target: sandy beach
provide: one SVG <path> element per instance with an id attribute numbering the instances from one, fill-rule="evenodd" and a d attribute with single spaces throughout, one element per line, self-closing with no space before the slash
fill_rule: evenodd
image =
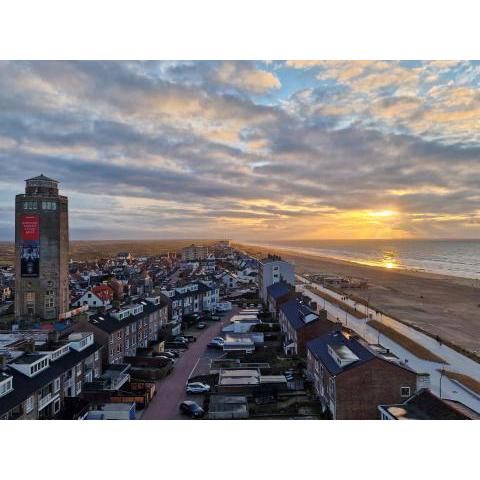
<path id="1" fill-rule="evenodd" d="M 432 335 L 436 335 L 461 347 L 478 354 L 480 350 L 480 289 L 476 280 L 441 275 L 424 272 L 413 272 L 396 269 L 390 270 L 380 267 L 373 267 L 329 258 L 276 248 L 269 248 L 243 244 L 238 247 L 254 256 L 263 256 L 269 253 L 275 253 L 296 264 L 296 273 L 326 273 L 368 280 L 369 288 L 353 289 L 348 292 L 365 299 L 372 306 L 402 321 L 416 326 Z"/>

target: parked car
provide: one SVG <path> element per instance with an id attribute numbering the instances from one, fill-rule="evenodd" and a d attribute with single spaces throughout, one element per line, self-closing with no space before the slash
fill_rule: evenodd
<path id="1" fill-rule="evenodd" d="M 186 335 L 181 338 L 184 338 L 187 342 L 192 343 L 190 342 L 195 342 L 197 339 L 198 338 L 192 335 Z"/>
<path id="2" fill-rule="evenodd" d="M 156 355 L 165 356 L 169 358 L 171 358 L 173 359 L 178 357 L 176 356 L 170 352 L 166 351 L 162 351 L 164 352 L 160 352 Z"/>
<path id="3" fill-rule="evenodd" d="M 198 322 L 197 328 L 200 329 L 205 329 L 207 327 L 206 323 L 202 322 L 200 322 L 199 324 Z"/>
<path id="4" fill-rule="evenodd" d="M 171 342 L 166 342 L 165 345 L 166 348 L 170 349 L 174 348 L 175 349 L 188 349 L 189 347 L 188 342 L 174 341 L 169 341 Z"/>
<path id="5" fill-rule="evenodd" d="M 156 358 L 162 358 L 169 361 L 170 362 L 175 363 L 176 359 L 171 357 L 172 356 L 167 355 L 163 353 L 156 355 Z"/>
<path id="6" fill-rule="evenodd" d="M 193 383 L 188 383 L 186 387 L 186 392 L 194 394 L 199 393 L 206 393 L 210 391 L 210 386 L 207 384 L 200 382 L 191 382 Z"/>
<path id="7" fill-rule="evenodd" d="M 221 317 L 217 315 L 214 315 L 211 317 L 212 321 L 218 321 L 222 318 Z"/>
<path id="8" fill-rule="evenodd" d="M 188 415 L 193 418 L 202 418 L 205 414 L 205 412 L 196 402 L 192 401 L 185 401 L 181 403 L 180 402 L 179 408 L 182 413 Z"/>
<path id="9" fill-rule="evenodd" d="M 164 354 L 165 353 L 171 354 L 174 358 L 178 358 L 180 356 L 178 352 L 174 350 L 171 349 L 165 350 Z"/>
<path id="10" fill-rule="evenodd" d="M 174 341 L 188 343 L 189 341 L 187 337 L 183 336 L 179 336 L 181 335 L 177 336 L 172 340 Z"/>
<path id="11" fill-rule="evenodd" d="M 207 346 L 210 348 L 222 349 L 225 342 L 223 338 L 220 337 L 216 337 L 210 341 Z"/>

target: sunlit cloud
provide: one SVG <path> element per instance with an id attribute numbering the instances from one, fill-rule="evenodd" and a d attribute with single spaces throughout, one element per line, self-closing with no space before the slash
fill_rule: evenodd
<path id="1" fill-rule="evenodd" d="M 343 238 L 479 237 L 480 233 L 479 195 L 480 159 L 480 65 L 476 62 L 324 61 L 263 62 L 0 62 L 0 238 L 13 239 L 13 199 L 29 175 L 42 172 L 61 181 L 62 191 L 70 197 L 72 238 L 160 238 L 214 236 L 248 239 Z"/>

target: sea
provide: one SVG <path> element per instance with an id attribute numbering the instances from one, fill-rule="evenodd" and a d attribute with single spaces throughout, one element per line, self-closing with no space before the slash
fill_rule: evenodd
<path id="1" fill-rule="evenodd" d="M 480 240 L 436 240 L 403 239 L 399 240 L 302 240 L 261 243 L 254 242 L 262 246 L 292 249 L 299 253 L 305 253 L 390 269 L 400 269 L 414 271 L 420 271 L 467 278 L 480 279 Z"/>

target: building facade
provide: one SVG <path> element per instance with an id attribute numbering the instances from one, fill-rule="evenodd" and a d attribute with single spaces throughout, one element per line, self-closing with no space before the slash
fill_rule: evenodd
<path id="1" fill-rule="evenodd" d="M 286 261 L 282 260 L 282 257 L 270 255 L 259 262 L 259 271 L 258 275 L 259 287 L 259 296 L 265 303 L 267 300 L 267 289 L 269 286 L 282 281 L 294 287 L 295 283 L 295 278 L 294 265 Z"/>
<path id="2" fill-rule="evenodd" d="M 193 244 L 189 246 L 182 249 L 182 261 L 190 261 L 203 260 L 207 259 L 209 251 L 208 247 L 200 245 L 195 245 Z"/>
<path id="3" fill-rule="evenodd" d="M 168 309 L 166 303 L 162 302 L 161 297 L 151 297 L 141 300 L 137 303 L 104 313 L 99 313 L 88 318 L 83 318 L 74 328 L 78 331 L 93 331 L 97 342 L 103 346 L 103 364 L 123 364 L 125 357 L 135 356 L 138 348 L 146 348 L 150 342 L 155 342 L 160 340 L 163 329 L 167 328 L 168 320 Z"/>
<path id="4" fill-rule="evenodd" d="M 68 254 L 69 245 L 68 204 L 67 197 L 59 195 L 58 182 L 42 175 L 26 180 L 26 192 L 16 196 L 15 213 L 15 275 L 16 281 L 15 316 L 18 321 L 39 319 L 52 320 L 68 310 L 69 301 Z"/>
<path id="5" fill-rule="evenodd" d="M 282 304 L 279 308 L 279 318 L 280 328 L 284 338 L 283 347 L 286 355 L 298 355 L 302 357 L 306 357 L 306 346 L 307 342 L 332 331 L 337 328 L 338 325 L 328 320 L 326 310 L 320 310 L 318 314 L 314 312 L 306 305 L 293 298 Z"/>
<path id="6" fill-rule="evenodd" d="M 11 337 L 11 343 L 7 346 L 8 340 L 4 342 L 3 354 L 0 367 L 0 419 L 57 419 L 64 410 L 66 399 L 80 396 L 85 384 L 99 377 L 102 373 L 101 354 L 101 346 L 94 342 L 93 332 L 71 334 L 66 340 L 53 342 L 28 339 L 28 335 L 18 334 L 7 335 L 3 337 Z"/>
<path id="7" fill-rule="evenodd" d="M 333 419 L 346 420 L 360 420 L 369 419 L 374 420 L 379 418 L 378 406 L 384 404 L 392 404 L 399 403 L 408 398 L 417 391 L 417 373 L 403 365 L 387 360 L 376 354 L 355 338 L 351 338 L 343 332 L 337 331 L 322 336 L 307 343 L 307 375 L 311 379 L 315 391 L 324 410 L 329 411 Z"/>

